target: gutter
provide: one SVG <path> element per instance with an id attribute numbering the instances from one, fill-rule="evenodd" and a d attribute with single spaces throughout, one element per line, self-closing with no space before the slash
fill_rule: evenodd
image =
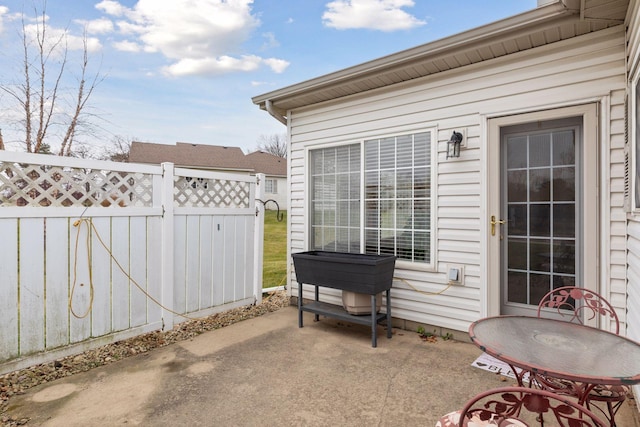
<path id="1" fill-rule="evenodd" d="M 352 80 L 393 68 L 434 57 L 446 53 L 484 43 L 488 40 L 521 30 L 547 24 L 553 20 L 560 19 L 570 16 L 578 16 L 579 12 L 578 8 L 571 9 L 564 3 L 571 0 L 555 0 L 550 4 L 498 21 L 456 34 L 383 57 L 305 81 L 251 98 L 253 102 L 258 105 L 266 101 L 276 101 L 281 98 L 289 98 L 295 96 L 299 96 L 314 90 L 320 90 Z"/>
<path id="2" fill-rule="evenodd" d="M 283 115 L 278 112 L 273 105 L 271 100 L 267 99 L 265 102 L 266 109 L 269 114 L 277 120 L 286 126 L 287 124 L 287 118 Z"/>

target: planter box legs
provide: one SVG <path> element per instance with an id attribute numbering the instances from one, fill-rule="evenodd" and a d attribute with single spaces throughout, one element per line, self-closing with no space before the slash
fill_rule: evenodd
<path id="1" fill-rule="evenodd" d="M 391 318 L 390 290 L 385 290 L 386 300 L 386 313 L 377 313 L 376 299 L 376 295 L 371 295 L 371 315 L 355 315 L 349 314 L 346 310 L 339 306 L 318 301 L 319 291 L 316 285 L 315 290 L 316 297 L 314 301 L 309 303 L 303 304 L 303 284 L 299 282 L 298 312 L 299 327 L 303 328 L 303 312 L 307 311 L 315 314 L 315 320 L 318 321 L 320 315 L 335 318 L 341 320 L 359 324 L 371 326 L 371 331 L 372 347 L 377 347 L 377 324 L 386 320 L 387 336 L 388 340 L 392 337 Z"/>
<path id="2" fill-rule="evenodd" d="M 303 311 L 315 313 L 316 322 L 323 315 L 354 323 L 371 325 L 372 347 L 377 347 L 377 324 L 386 319 L 387 333 L 387 339 L 392 337 L 390 291 L 392 284 L 396 256 L 390 255 L 383 255 L 342 253 L 319 251 L 310 251 L 292 255 L 299 287 L 298 297 L 299 327 L 303 327 Z M 366 295 L 370 297 L 371 305 L 370 315 L 355 315 L 351 314 L 341 306 L 319 302 L 319 286 L 323 286 Z M 303 283 L 315 285 L 315 297 L 313 302 L 303 304 Z M 386 313 L 378 313 L 376 295 L 385 292 L 386 298 Z"/>

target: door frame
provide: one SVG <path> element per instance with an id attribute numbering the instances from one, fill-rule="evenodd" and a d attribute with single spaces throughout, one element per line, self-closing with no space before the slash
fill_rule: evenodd
<path id="1" fill-rule="evenodd" d="M 581 275 L 586 280 L 581 286 L 596 291 L 599 280 L 599 257 L 600 229 L 599 225 L 600 197 L 599 138 L 599 103 L 590 103 L 544 110 L 517 113 L 492 117 L 485 117 L 486 151 L 486 193 L 487 209 L 484 216 L 484 233 L 486 240 L 485 264 L 487 268 L 487 278 L 484 296 L 487 300 L 481 301 L 481 316 L 495 316 L 500 314 L 501 282 L 501 254 L 500 233 L 491 236 L 489 222 L 492 214 L 500 219 L 501 209 L 501 128 L 538 121 L 545 121 L 575 117 L 583 117 L 583 138 L 582 169 L 579 178 L 582 182 L 581 189 L 582 207 L 582 220 L 580 224 L 583 243 L 580 249 L 583 258 Z"/>

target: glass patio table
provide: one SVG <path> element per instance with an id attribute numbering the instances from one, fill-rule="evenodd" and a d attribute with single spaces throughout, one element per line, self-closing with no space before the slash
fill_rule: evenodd
<path id="1" fill-rule="evenodd" d="M 631 385 L 640 383 L 640 343 L 612 333 L 580 324 L 542 318 L 521 316 L 499 316 L 480 319 L 469 326 L 469 334 L 473 343 L 486 353 L 509 364 L 516 374 L 515 366 L 523 370 L 516 376 L 521 386 L 526 372 L 534 378 L 539 375 L 572 381 L 584 384 L 578 391 L 579 402 L 583 404 L 591 390 L 596 384 L 611 385 Z"/>

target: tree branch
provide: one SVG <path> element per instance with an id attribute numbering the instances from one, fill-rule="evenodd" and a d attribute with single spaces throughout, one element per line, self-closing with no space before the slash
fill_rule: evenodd
<path id="1" fill-rule="evenodd" d="M 7 84 L 0 82 L 0 94 L 5 92 L 14 104 L 9 109 L 19 112 L 19 117 L 15 121 L 24 132 L 24 142 L 27 152 L 36 153 L 51 149 L 60 155 L 71 155 L 75 139 L 87 129 L 92 130 L 91 120 L 99 117 L 86 111 L 89 107 L 89 101 L 95 89 L 104 78 L 98 70 L 93 78 L 87 78 L 89 74 L 89 39 L 85 28 L 83 43 L 83 54 L 76 88 L 66 86 L 69 76 L 69 69 L 77 64 L 74 57 L 71 63 L 68 41 L 68 28 L 57 35 L 57 31 L 49 25 L 46 10 L 47 0 L 41 0 L 42 7 L 41 12 L 34 6 L 35 19 L 31 21 L 28 14 L 23 14 L 21 21 L 22 62 L 18 82 Z M 58 141 L 52 143 L 53 137 Z"/>

